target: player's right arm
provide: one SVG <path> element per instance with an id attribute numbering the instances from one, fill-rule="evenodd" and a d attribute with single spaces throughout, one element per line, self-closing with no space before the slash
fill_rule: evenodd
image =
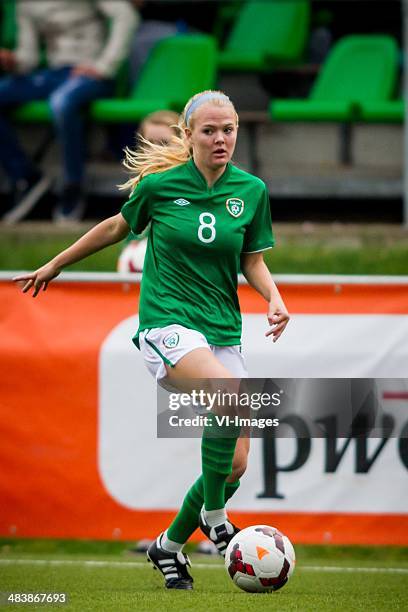
<path id="1" fill-rule="evenodd" d="M 25 293 L 34 287 L 32 297 L 36 297 L 41 289 L 46 290 L 48 283 L 60 273 L 63 268 L 77 262 L 98 251 L 108 246 L 116 243 L 124 239 L 129 231 L 129 226 L 125 220 L 121 213 L 118 214 L 103 221 L 94 227 L 72 245 L 60 253 L 49 262 L 34 272 L 21 275 L 14 277 L 12 281 L 26 281 L 21 291 Z"/>

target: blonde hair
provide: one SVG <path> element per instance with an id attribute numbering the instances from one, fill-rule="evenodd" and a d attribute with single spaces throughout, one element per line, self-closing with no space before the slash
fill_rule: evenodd
<path id="1" fill-rule="evenodd" d="M 206 90 L 191 97 L 185 106 L 177 125 L 170 125 L 176 132 L 172 137 L 169 144 L 164 145 L 151 143 L 139 134 L 141 146 L 136 150 L 132 150 L 126 147 L 124 151 L 125 155 L 123 162 L 124 167 L 132 176 L 123 184 L 118 186 L 120 190 L 134 190 L 143 177 L 149 174 L 163 172 L 179 165 L 186 163 L 192 156 L 192 151 L 185 135 L 185 128 L 194 126 L 194 116 L 198 108 L 191 112 L 186 123 L 186 115 L 193 103 L 205 94 L 219 94 L 219 96 L 205 101 L 216 106 L 231 106 L 235 113 L 238 127 L 238 116 L 232 102 L 223 92 L 215 90 Z"/>

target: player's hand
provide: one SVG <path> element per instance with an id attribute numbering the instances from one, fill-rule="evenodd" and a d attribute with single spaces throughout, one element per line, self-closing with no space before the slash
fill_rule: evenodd
<path id="1" fill-rule="evenodd" d="M 72 69 L 70 73 L 70 77 L 84 76 L 95 79 L 103 79 L 104 77 L 100 72 L 91 65 L 79 64 Z"/>
<path id="2" fill-rule="evenodd" d="M 4 71 L 8 72 L 12 72 L 16 68 L 17 62 L 16 57 L 14 52 L 8 49 L 0 48 L 0 66 Z"/>
<path id="3" fill-rule="evenodd" d="M 45 291 L 50 281 L 54 278 L 59 275 L 60 271 L 52 262 L 48 263 L 34 272 L 17 276 L 12 279 L 14 281 L 20 283 L 24 282 L 22 289 L 24 294 L 34 287 L 32 297 L 36 297 L 41 290 Z"/>
<path id="4" fill-rule="evenodd" d="M 269 323 L 271 327 L 265 334 L 266 337 L 273 335 L 273 342 L 277 341 L 285 329 L 288 323 L 290 318 L 288 312 L 282 306 L 278 306 L 274 303 L 270 301 L 267 317 Z"/>

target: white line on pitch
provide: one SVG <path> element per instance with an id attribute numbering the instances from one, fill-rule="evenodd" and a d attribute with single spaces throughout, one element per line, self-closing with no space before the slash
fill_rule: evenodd
<path id="1" fill-rule="evenodd" d="M 0 559 L 0 565 L 51 565 L 55 566 L 72 565 L 76 565 L 94 567 L 113 567 L 136 568 L 148 568 L 147 562 L 129 561 L 109 561 L 87 560 L 65 560 L 25 559 Z M 408 574 L 408 568 L 392 568 L 370 567 L 352 567 L 330 566 L 306 566 L 298 566 L 298 569 L 306 571 L 335 572 L 349 572 L 372 573 L 393 573 Z M 221 569 L 225 566 L 219 564 L 203 563 L 194 563 L 193 567 L 200 569 Z"/>

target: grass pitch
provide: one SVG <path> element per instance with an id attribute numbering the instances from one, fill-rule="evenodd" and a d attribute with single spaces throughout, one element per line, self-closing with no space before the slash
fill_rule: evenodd
<path id="1" fill-rule="evenodd" d="M 278 223 L 273 226 L 277 239 L 277 247 L 265 253 L 265 260 L 273 274 L 372 274 L 403 275 L 408 274 L 408 230 L 402 226 L 386 225 L 321 224 Z M 26 222 L 13 226 L 0 225 L 0 268 L 4 270 L 34 270 L 66 248 L 94 224 L 87 222 L 68 230 L 49 223 Z M 123 244 L 117 244 L 69 267 L 68 271 L 115 271 L 117 259 Z"/>
<path id="2" fill-rule="evenodd" d="M 64 606 L 41 606 L 33 604 L 1 606 L 4 610 L 20 608 L 35 610 L 54 607 L 80 612 L 93 611 L 121 611 L 192 610 L 209 612 L 230 610 L 250 612 L 256 610 L 272 609 L 280 611 L 293 610 L 304 612 L 325 610 L 336 611 L 390 611 L 408 609 L 408 549 L 379 548 L 371 549 L 344 547 L 296 547 L 298 561 L 294 576 L 282 590 L 271 594 L 248 594 L 237 589 L 226 573 L 221 559 L 191 553 L 195 588 L 193 592 L 166 591 L 163 587 L 163 580 L 158 571 L 153 571 L 143 555 L 126 554 L 126 545 L 122 543 L 56 543 L 52 541 L 30 541 L 10 542 L 4 541 L 0 548 L 0 591 L 68 593 L 69 603 Z"/>

